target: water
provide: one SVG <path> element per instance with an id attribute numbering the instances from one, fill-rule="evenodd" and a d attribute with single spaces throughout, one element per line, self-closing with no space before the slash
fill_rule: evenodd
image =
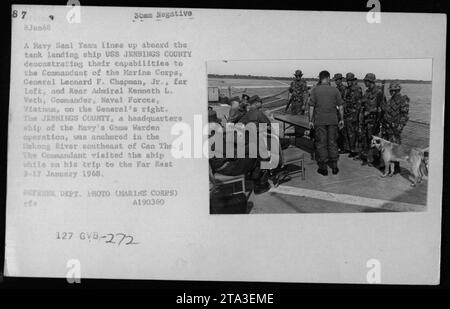
<path id="1" fill-rule="evenodd" d="M 431 106 L 432 84 L 402 84 L 402 89 L 401 93 L 408 96 L 410 99 L 410 110 L 409 114 L 410 120 L 416 121 L 428 124 L 430 123 L 431 111 Z M 389 94 L 386 86 L 386 94 L 389 99 Z"/>
<path id="2" fill-rule="evenodd" d="M 228 87 L 231 87 L 232 96 L 238 95 L 240 96 L 244 92 L 251 96 L 256 94 L 262 97 L 267 97 L 272 95 L 276 95 L 286 90 L 290 82 L 289 80 L 253 79 L 239 79 L 227 78 L 223 79 L 215 78 L 209 78 L 209 87 L 220 87 L 223 94 L 228 96 Z M 431 98 L 432 84 L 406 84 L 402 84 L 402 94 L 407 95 L 410 99 L 410 110 L 409 114 L 410 120 L 428 124 L 430 123 L 431 103 Z M 388 99 L 389 97 L 388 84 L 385 85 L 385 92 Z M 287 93 L 285 92 L 277 97 L 287 97 Z M 359 83 L 360 86 L 365 90 L 363 83 Z"/>

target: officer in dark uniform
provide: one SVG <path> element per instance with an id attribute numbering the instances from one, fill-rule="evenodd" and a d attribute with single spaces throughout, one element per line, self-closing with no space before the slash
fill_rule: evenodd
<path id="1" fill-rule="evenodd" d="M 359 113 L 361 106 L 361 99 L 363 95 L 361 87 L 357 83 L 357 79 L 353 73 L 350 72 L 346 74 L 346 81 L 347 85 L 344 97 L 344 119 L 345 125 L 343 129 L 344 141 L 345 150 L 350 153 L 348 157 L 355 157 L 358 153 L 360 146 L 358 143 L 358 119 Z"/>
<path id="2" fill-rule="evenodd" d="M 361 107 L 359 119 L 359 130 L 361 145 L 360 159 L 363 161 L 363 165 L 367 165 L 371 166 L 375 158 L 374 157 L 375 152 L 371 147 L 372 136 L 378 134 L 380 121 L 381 109 L 384 99 L 383 91 L 376 84 L 376 76 L 372 73 L 367 73 L 364 79 L 364 83 L 367 88 L 361 101 Z"/>
<path id="3" fill-rule="evenodd" d="M 210 148 L 211 152 L 211 156 L 209 160 L 210 168 L 211 173 L 218 173 L 229 176 L 246 175 L 246 179 L 253 181 L 255 194 L 264 193 L 270 189 L 270 185 L 268 181 L 269 177 L 270 171 L 266 170 L 262 170 L 260 165 L 261 159 L 260 157 L 254 158 L 249 156 L 250 139 L 247 137 L 245 141 L 245 152 L 246 156 L 243 158 L 237 156 L 231 157 L 227 157 L 227 148 L 232 147 L 235 154 L 237 150 L 237 141 L 233 139 L 231 144 L 227 141 L 226 132 L 223 135 L 223 143 L 224 147 L 222 155 L 217 156 L 214 145 Z M 221 124 L 221 119 L 217 117 L 217 112 L 210 108 L 208 110 L 208 119 L 210 124 L 215 123 L 223 130 L 225 130 Z M 259 111 L 256 107 L 252 109 L 253 118 L 247 120 L 247 122 L 256 121 L 263 121 L 259 116 Z M 253 105 L 260 98 L 256 96 L 249 102 Z M 214 129 L 210 137 L 216 133 Z"/>
<path id="4" fill-rule="evenodd" d="M 302 79 L 303 74 L 301 70 L 296 70 L 294 76 L 295 74 L 295 79 L 291 83 L 289 88 L 290 98 L 287 106 L 286 107 L 286 112 L 290 108 L 291 114 L 296 115 L 300 113 L 303 114 L 305 113 L 305 105 L 304 105 L 306 97 L 308 93 L 307 83 Z"/>
<path id="5" fill-rule="evenodd" d="M 337 163 L 339 156 L 337 141 L 338 130 L 343 128 L 344 124 L 343 115 L 343 102 L 341 94 L 336 88 L 331 86 L 330 81 L 330 74 L 327 70 L 319 73 L 319 84 L 312 89 L 309 104 L 310 128 L 315 128 L 315 144 L 316 148 L 318 168 L 317 172 L 324 176 L 328 175 L 328 166 L 331 167 L 333 175 L 339 172 Z M 339 118 L 337 115 L 336 108 L 339 108 Z"/>

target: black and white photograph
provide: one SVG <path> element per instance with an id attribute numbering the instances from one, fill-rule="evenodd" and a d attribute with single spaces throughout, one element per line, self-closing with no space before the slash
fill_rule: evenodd
<path id="1" fill-rule="evenodd" d="M 272 123 L 278 125 L 279 152 L 270 151 L 280 157 L 279 164 L 271 169 L 261 167 L 262 156 L 212 156 L 210 160 L 210 210 L 212 214 L 242 213 L 257 214 L 273 213 L 410 212 L 426 211 L 431 101 L 432 91 L 432 59 L 330 59 L 322 60 L 225 61 L 208 61 L 208 121 L 217 123 L 225 128 L 227 124 Z M 227 143 L 226 147 L 237 147 L 238 140 L 234 145 Z"/>
<path id="2" fill-rule="evenodd" d="M 326 8 L 316 7 L 316 2 L 298 3 L 299 9 L 284 2 L 271 9 L 247 6 L 242 3 L 210 3 L 206 6 L 147 3 L 107 3 L 72 1 L 52 5 L 26 2 L 9 6 L 8 11 L 3 67 L 4 119 L 4 203 L 0 240 L 0 286 L 53 285 L 84 290 L 93 286 L 160 287 L 182 286 L 164 301 L 169 305 L 192 304 L 202 308 L 217 304 L 281 304 L 285 299 L 277 286 L 292 288 L 320 285 L 419 285 L 438 286 L 444 281 L 446 204 L 445 120 L 447 15 L 438 4 L 426 10 L 403 8 L 385 1 L 337 2 Z M 207 288 L 218 285 L 218 292 L 196 291 L 196 287 Z M 185 289 L 185 282 L 190 282 L 195 289 Z"/>

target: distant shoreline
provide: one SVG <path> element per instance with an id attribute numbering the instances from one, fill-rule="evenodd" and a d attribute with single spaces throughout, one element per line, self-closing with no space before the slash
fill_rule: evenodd
<path id="1" fill-rule="evenodd" d="M 293 77 L 284 77 L 264 76 L 242 75 L 226 75 L 212 74 L 208 74 L 208 78 L 218 78 L 241 79 L 250 79 L 273 80 L 285 80 L 289 81 L 293 80 Z M 402 83 L 417 84 L 430 84 L 433 82 L 431 81 L 418 80 L 400 79 L 385 79 L 386 82 L 389 83 L 394 81 Z M 316 82 L 319 80 L 316 78 L 303 78 L 305 81 Z M 362 82 L 362 79 L 358 79 L 359 82 Z M 378 79 L 377 82 L 381 82 L 383 81 Z"/>

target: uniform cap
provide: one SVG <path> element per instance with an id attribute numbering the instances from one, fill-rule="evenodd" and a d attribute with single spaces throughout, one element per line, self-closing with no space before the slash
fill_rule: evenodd
<path id="1" fill-rule="evenodd" d="M 401 90 L 401 86 L 399 82 L 392 82 L 389 86 L 389 90 Z"/>
<path id="2" fill-rule="evenodd" d="M 364 79 L 364 81 L 376 82 L 374 81 L 376 81 L 376 77 L 375 74 L 371 73 L 367 73 Z"/>
<path id="3" fill-rule="evenodd" d="M 347 81 L 351 81 L 356 80 L 356 78 L 354 74 L 350 72 L 346 74 L 346 79 Z"/>
<path id="4" fill-rule="evenodd" d="M 336 80 L 344 78 L 342 77 L 344 76 L 340 73 L 336 73 L 333 78 L 333 80 Z"/>

